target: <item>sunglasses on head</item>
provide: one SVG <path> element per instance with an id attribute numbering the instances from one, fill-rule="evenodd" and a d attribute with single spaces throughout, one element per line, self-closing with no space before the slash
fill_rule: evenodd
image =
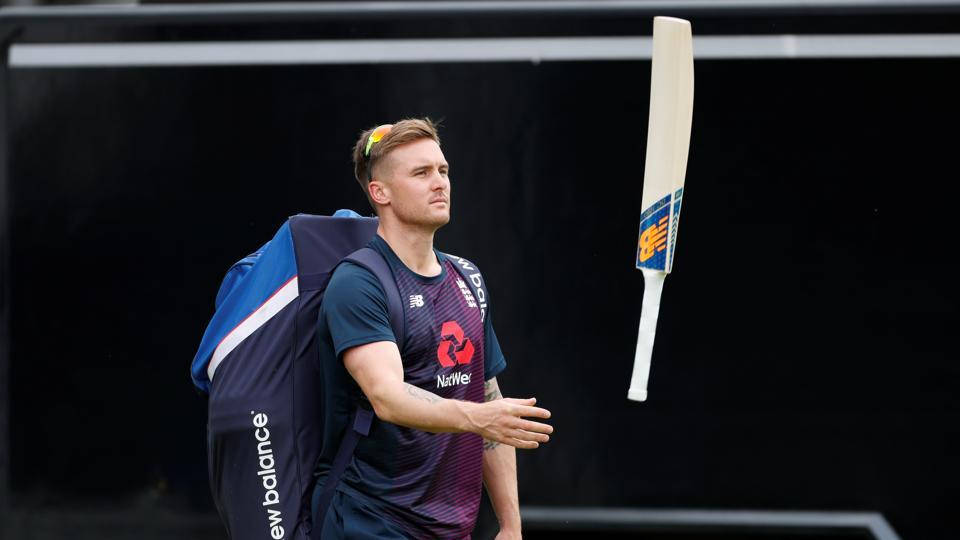
<path id="1" fill-rule="evenodd" d="M 372 146 L 379 141 L 390 132 L 393 124 L 385 124 L 379 126 L 372 131 L 367 141 L 364 154 L 367 159 L 369 159 Z"/>

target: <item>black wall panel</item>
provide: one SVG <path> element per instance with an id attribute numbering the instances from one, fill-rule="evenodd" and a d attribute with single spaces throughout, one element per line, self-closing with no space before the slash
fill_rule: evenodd
<path id="1" fill-rule="evenodd" d="M 331 212 L 342 206 L 367 211 L 349 164 L 349 150 L 361 128 L 411 115 L 443 120 L 442 136 L 453 179 L 453 222 L 438 234 L 439 248 L 472 257 L 488 276 L 497 331 L 509 362 L 501 384 L 509 396 L 535 395 L 554 412 L 555 438 L 541 449 L 519 456 L 521 499 L 523 504 L 862 510 L 882 511 L 905 538 L 949 538 L 948 511 L 957 496 L 960 409 L 954 340 L 958 300 L 955 258 L 957 80 L 958 60 L 698 61 L 692 147 L 676 267 L 666 284 L 647 403 L 626 401 L 643 281 L 634 265 L 646 133 L 649 62 L 625 62 L 47 70 L 10 71 L 10 184 L 12 291 L 12 478 L 14 499 L 41 504 L 154 496 L 171 506 L 211 512 L 205 469 L 205 402 L 189 383 L 188 366 L 210 314 L 219 279 L 230 264 L 268 239 L 288 214 Z"/>

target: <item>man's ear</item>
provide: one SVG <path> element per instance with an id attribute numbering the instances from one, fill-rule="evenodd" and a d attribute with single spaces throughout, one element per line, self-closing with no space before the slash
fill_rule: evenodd
<path id="1" fill-rule="evenodd" d="M 387 205 L 390 201 L 390 194 L 388 186 L 383 182 L 372 178 L 368 185 L 368 192 L 371 199 L 376 203 L 382 205 Z"/>

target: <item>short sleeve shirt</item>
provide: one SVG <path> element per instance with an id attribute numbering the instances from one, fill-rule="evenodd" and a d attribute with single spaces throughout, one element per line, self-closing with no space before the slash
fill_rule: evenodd
<path id="1" fill-rule="evenodd" d="M 338 488 L 373 508 L 415 537 L 462 538 L 470 534 L 476 519 L 482 484 L 482 439 L 473 433 L 435 434 L 376 420 L 368 437 L 362 438 Z M 506 364 L 493 328 L 488 296 L 485 311 L 449 258 L 438 255 L 442 273 L 432 277 L 417 275 L 404 265 L 379 235 L 368 245 L 385 257 L 395 277 L 404 310 L 402 357 L 405 382 L 447 398 L 479 402 L 483 400 L 483 383 L 502 371 Z M 398 342 L 390 322 L 385 294 L 379 280 L 365 268 L 346 262 L 338 267 L 326 289 L 318 321 L 319 368 L 323 376 L 324 406 L 324 444 L 317 472 L 322 478 L 328 471 L 354 409 L 366 399 L 343 365 L 342 354 L 352 347 L 380 341 Z"/>

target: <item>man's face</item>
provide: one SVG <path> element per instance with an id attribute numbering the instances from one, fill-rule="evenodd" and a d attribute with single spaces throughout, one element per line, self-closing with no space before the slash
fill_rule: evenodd
<path id="1" fill-rule="evenodd" d="M 389 198 L 390 206 L 395 216 L 403 223 L 422 226 L 436 230 L 448 222 L 450 218 L 451 188 L 448 173 L 449 167 L 438 144 L 430 139 L 421 139 L 396 148 L 389 153 L 378 167 L 377 173 Z"/>

